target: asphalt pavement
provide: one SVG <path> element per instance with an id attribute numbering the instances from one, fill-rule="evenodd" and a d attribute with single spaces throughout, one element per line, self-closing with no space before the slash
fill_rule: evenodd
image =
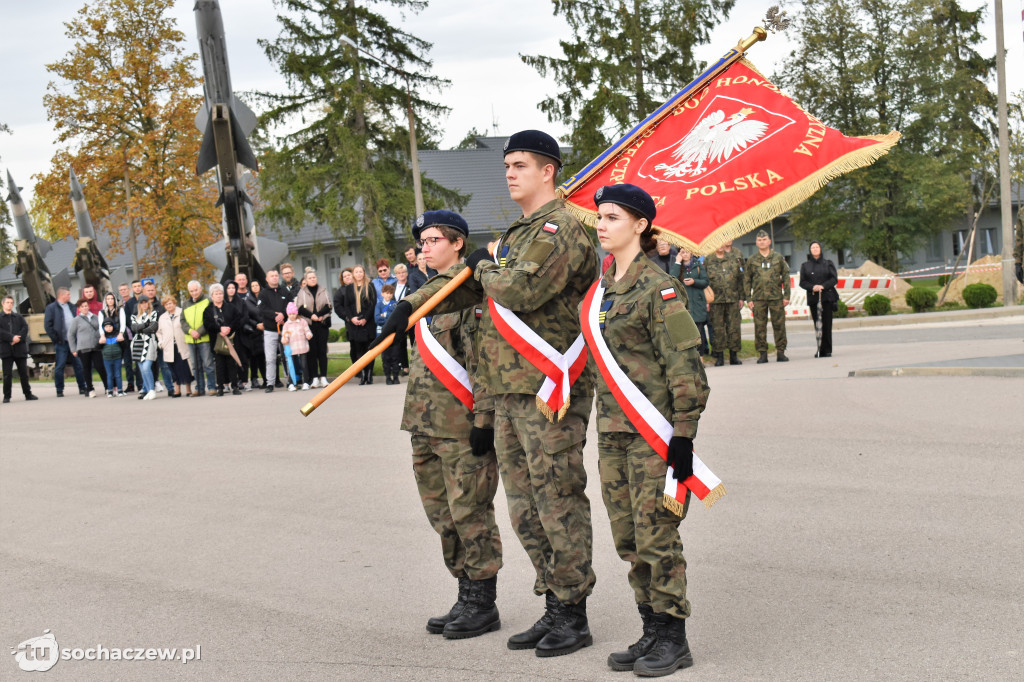
<path id="1" fill-rule="evenodd" d="M 398 429 L 406 389 L 377 382 L 371 386 L 347 385 L 307 419 L 298 413 L 314 391 L 170 400 L 56 398 L 51 386 L 38 386 L 39 402 L 23 402 L 19 394 L 0 410 L 0 638 L 11 649 L 47 630 L 70 657 L 98 648 L 189 648 L 198 661 L 60 661 L 38 679 L 424 680 L 631 680 L 606 668 L 606 656 L 638 639 L 639 620 L 626 579 L 627 566 L 615 553 L 600 493 L 593 422 L 586 448 L 598 583 L 588 605 L 595 645 L 570 656 L 548 659 L 505 648 L 506 637 L 531 625 L 544 608 L 531 591 L 533 569 L 510 527 L 502 490 L 495 500 L 506 560 L 497 582 L 503 629 L 472 640 L 449 641 L 424 631 L 426 618 L 447 611 L 457 588 L 440 561 L 439 541 L 426 521 L 413 481 L 408 436 Z M 834 357 L 814 360 L 814 333 L 805 326 L 790 329 L 790 363 L 708 368 L 711 396 L 696 439 L 697 450 L 729 490 L 711 511 L 694 503 L 682 525 L 693 614 L 686 626 L 695 666 L 668 679 L 731 680 L 1024 679 L 1024 419 L 1024 381 L 1010 376 L 848 376 L 857 370 L 1019 356 L 1024 350 L 1024 315 L 877 328 L 836 329 Z M 13 655 L 0 663 L 0 680 L 27 678 Z"/>

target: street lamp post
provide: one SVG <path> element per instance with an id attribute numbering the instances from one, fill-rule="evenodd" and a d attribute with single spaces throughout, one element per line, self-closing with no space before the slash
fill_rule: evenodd
<path id="1" fill-rule="evenodd" d="M 407 111 L 409 128 L 411 168 L 413 177 L 413 184 L 416 216 L 422 214 L 424 210 L 421 175 L 419 170 L 417 141 L 414 112 L 412 106 L 410 73 L 390 64 L 362 48 L 347 36 L 341 35 L 341 40 L 363 54 L 405 78 L 407 101 Z"/>

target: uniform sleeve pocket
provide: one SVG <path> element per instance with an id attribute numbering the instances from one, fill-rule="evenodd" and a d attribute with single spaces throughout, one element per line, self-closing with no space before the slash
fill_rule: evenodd
<path id="1" fill-rule="evenodd" d="M 700 342 L 700 336 L 696 326 L 691 317 L 686 311 L 681 310 L 665 315 L 665 323 L 670 339 L 675 346 L 677 350 L 684 350 L 691 347 L 697 346 Z"/>
<path id="2" fill-rule="evenodd" d="M 526 250 L 523 255 L 519 260 L 525 264 L 533 264 L 535 269 L 546 261 L 555 248 L 555 244 L 553 242 L 537 239 Z"/>

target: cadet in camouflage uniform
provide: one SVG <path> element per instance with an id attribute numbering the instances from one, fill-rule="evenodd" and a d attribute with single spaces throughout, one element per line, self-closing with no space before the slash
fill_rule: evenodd
<path id="1" fill-rule="evenodd" d="M 613 670 L 632 670 L 642 676 L 662 676 L 693 664 L 685 634 L 685 620 L 692 613 L 686 594 L 686 564 L 678 528 L 690 500 L 688 491 L 680 515 L 664 505 L 665 478 L 670 463 L 679 481 L 692 475 L 693 445 L 698 420 L 710 394 L 699 350 L 700 334 L 687 309 L 687 296 L 677 279 L 667 275 L 646 257 L 639 246 L 656 214 L 655 203 L 645 191 L 630 184 L 603 187 L 594 195 L 600 218 L 597 233 L 602 246 L 616 258 L 602 280 L 604 291 L 598 317 L 600 333 L 612 357 L 601 356 L 606 364 L 616 363 L 648 401 L 673 427 L 667 461 L 653 449 L 621 407 L 595 361 L 601 355 L 597 345 L 589 347 L 597 383 L 597 423 L 602 491 L 618 555 L 632 565 L 628 576 L 643 624 L 642 639 L 624 651 L 611 654 L 607 662 Z"/>
<path id="2" fill-rule="evenodd" d="M 770 312 L 778 362 L 788 362 L 785 352 L 787 341 L 785 325 L 785 306 L 789 304 L 791 289 L 789 269 L 784 257 L 770 249 L 771 240 L 766 230 L 760 230 L 755 237 L 758 251 L 747 260 L 744 269 L 744 293 L 748 295 L 748 305 L 752 309 L 755 327 L 755 348 L 759 355 L 758 364 L 767 363 L 767 321 Z"/>
<path id="3" fill-rule="evenodd" d="M 561 164 L 557 141 L 540 131 L 524 131 L 511 136 L 505 148 L 506 177 L 512 198 L 525 214 L 508 228 L 500 241 L 497 264 L 484 248 L 471 254 L 465 264 L 473 270 L 473 277 L 442 302 L 434 311 L 448 312 L 478 306 L 483 308 L 480 374 L 495 400 L 495 448 L 512 524 L 536 571 L 534 593 L 545 596 L 545 614 L 528 630 L 509 638 L 509 649 L 535 648 L 538 657 L 568 654 L 592 643 L 586 612 L 586 600 L 596 580 L 592 565 L 592 531 L 583 452 L 593 393 L 593 381 L 586 370 L 572 386 L 567 411 L 559 418 L 547 418 L 538 408 L 536 395 L 546 376 L 500 335 L 485 304 L 488 298 L 511 310 L 519 319 L 560 353 L 566 352 L 581 333 L 577 309 L 589 286 L 599 276 L 597 253 L 583 225 L 564 208 L 564 201 L 555 194 L 555 176 Z M 408 316 L 460 270 L 459 265 L 435 278 L 398 304 L 381 336 L 407 324 Z"/>
<path id="4" fill-rule="evenodd" d="M 705 266 L 708 272 L 709 284 L 714 294 L 709 313 L 712 330 L 712 339 L 716 366 L 724 366 L 724 351 L 729 350 L 731 366 L 743 364 L 737 355 L 741 349 L 741 319 L 740 310 L 744 303 L 744 287 L 743 262 L 736 249 L 728 252 L 723 244 L 715 253 L 705 257 Z"/>
<path id="5" fill-rule="evenodd" d="M 470 442 L 474 427 L 493 430 L 493 405 L 480 381 L 473 382 L 473 410 L 457 398 L 426 365 L 422 356 L 426 349 L 419 347 L 411 365 L 401 428 L 411 434 L 414 473 L 423 506 L 432 527 L 440 536 L 445 565 L 459 583 L 459 598 L 448 614 L 428 620 L 427 631 L 451 639 L 471 638 L 501 628 L 495 600 L 497 574 L 502 565 L 502 546 L 495 520 L 493 500 L 498 486 L 497 462 L 490 442 L 479 448 Z M 462 216 L 450 211 L 429 211 L 418 218 L 413 230 L 431 267 L 446 271 L 464 255 L 468 226 Z M 479 321 L 473 308 L 462 312 L 434 315 L 427 324 L 431 334 L 444 351 L 473 377 L 477 369 L 476 339 Z"/>

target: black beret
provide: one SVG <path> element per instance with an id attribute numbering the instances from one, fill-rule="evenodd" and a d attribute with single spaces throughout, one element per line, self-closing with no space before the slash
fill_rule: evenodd
<path id="1" fill-rule="evenodd" d="M 636 185 L 628 184 L 617 184 L 600 187 L 594 195 L 595 206 L 604 203 L 613 203 L 627 208 L 647 219 L 652 225 L 656 215 L 656 209 L 654 201 L 646 191 Z"/>
<path id="2" fill-rule="evenodd" d="M 560 166 L 562 162 L 558 143 L 554 138 L 544 132 L 535 130 L 524 130 L 516 133 L 509 137 L 504 146 L 504 154 L 508 154 L 517 151 L 533 152 L 549 157 L 557 161 Z"/>
<path id="3" fill-rule="evenodd" d="M 469 233 L 469 228 L 468 224 L 462 216 L 452 211 L 444 210 L 425 211 L 418 217 L 415 222 L 412 230 L 414 238 L 418 240 L 423 229 L 433 226 L 446 226 L 458 230 L 468 237 Z"/>

